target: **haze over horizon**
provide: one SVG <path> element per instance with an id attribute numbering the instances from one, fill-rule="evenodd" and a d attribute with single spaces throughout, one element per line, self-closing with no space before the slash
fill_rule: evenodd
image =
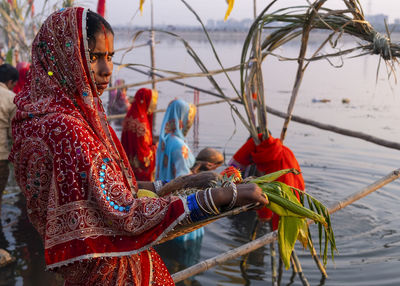
<path id="1" fill-rule="evenodd" d="M 139 0 L 106 0 L 106 13 L 105 18 L 109 21 L 111 25 L 134 25 L 143 26 L 150 25 L 151 4 L 151 0 L 146 0 L 143 7 L 143 15 L 140 15 L 139 9 Z M 185 6 L 180 0 L 153 0 L 154 14 L 154 25 L 161 25 L 196 26 L 198 23 L 194 16 Z M 225 0 L 187 0 L 187 2 L 198 14 L 205 23 L 209 20 L 223 20 L 228 6 Z M 400 0 L 359 0 L 366 15 L 375 14 L 386 14 L 389 18 L 389 23 L 400 17 Z M 232 11 L 229 17 L 231 19 L 242 20 L 248 18 L 253 18 L 253 1 L 249 0 L 236 0 Z M 279 8 L 300 5 L 307 5 L 307 1 L 303 0 L 279 0 L 273 7 L 272 11 Z M 77 0 L 75 5 L 89 8 L 96 11 L 97 4 L 96 0 L 83 1 Z M 330 0 L 323 6 L 331 8 L 344 8 L 343 0 Z M 272 1 L 257 0 L 257 11 L 258 13 Z M 40 11 L 45 0 L 36 0 L 35 5 L 37 6 L 36 11 Z M 60 1 L 50 0 L 50 4 L 60 3 Z"/>

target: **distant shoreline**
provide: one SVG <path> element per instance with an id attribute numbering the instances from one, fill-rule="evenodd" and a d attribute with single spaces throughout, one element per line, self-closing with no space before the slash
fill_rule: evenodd
<path id="1" fill-rule="evenodd" d="M 210 30 L 208 32 L 212 40 L 216 42 L 239 42 L 243 43 L 247 35 L 248 31 L 240 30 L 234 31 L 236 30 L 223 31 L 225 30 Z M 164 29 L 164 30 L 178 35 L 187 41 L 192 42 L 201 42 L 208 41 L 206 35 L 202 30 L 198 29 L 191 29 L 176 29 L 170 30 Z M 115 31 L 116 35 L 116 39 L 132 39 L 136 32 L 140 31 L 140 29 L 126 29 L 116 28 Z M 323 31 L 319 30 L 311 33 L 310 42 L 315 41 L 320 41 L 325 39 L 330 32 L 328 31 Z M 172 37 L 165 34 L 156 31 L 155 37 L 157 41 L 158 40 L 173 39 Z M 391 38 L 392 42 L 400 42 L 400 32 L 395 32 L 391 34 Z M 148 36 L 143 34 L 140 41 L 148 41 Z M 344 37 L 346 42 L 351 40 L 352 36 L 348 35 L 344 35 Z"/>

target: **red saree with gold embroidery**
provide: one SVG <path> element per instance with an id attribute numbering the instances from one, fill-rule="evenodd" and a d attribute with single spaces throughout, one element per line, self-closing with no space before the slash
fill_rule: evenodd
<path id="1" fill-rule="evenodd" d="M 152 100 L 152 90 L 144 88 L 140 88 L 136 93 L 130 108 L 123 122 L 123 127 L 121 137 L 121 142 L 127 155 L 130 164 L 137 180 L 142 181 L 153 181 L 155 177 L 155 163 L 156 147 L 153 143 L 153 135 L 152 131 L 153 113 L 148 111 Z"/>
<path id="2" fill-rule="evenodd" d="M 186 216 L 187 208 L 184 199 L 173 197 L 156 199 L 136 197 L 137 184 L 125 153 L 115 133 L 108 125 L 101 101 L 96 92 L 93 76 L 90 70 L 86 23 L 87 10 L 77 7 L 53 13 L 43 24 L 32 45 L 32 63 L 27 84 L 16 97 L 17 112 L 12 124 L 14 143 L 10 158 L 15 167 L 15 177 L 26 198 L 29 218 L 43 239 L 47 268 L 62 273 L 68 285 L 172 285 L 173 281 L 158 255 L 150 248 Z"/>

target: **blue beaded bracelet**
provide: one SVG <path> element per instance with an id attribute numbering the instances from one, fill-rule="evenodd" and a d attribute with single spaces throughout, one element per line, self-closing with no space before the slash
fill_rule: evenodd
<path id="1" fill-rule="evenodd" d="M 196 202 L 195 194 L 192 194 L 187 197 L 187 202 L 188 208 L 190 212 L 190 217 L 193 222 L 200 221 L 205 219 L 209 216 L 203 212 L 198 205 L 197 200 Z"/>

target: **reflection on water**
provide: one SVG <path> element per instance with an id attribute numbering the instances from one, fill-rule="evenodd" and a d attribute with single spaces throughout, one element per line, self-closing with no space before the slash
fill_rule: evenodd
<path id="1" fill-rule="evenodd" d="M 2 214 L 2 231 L 0 235 L 0 247 L 8 250 L 12 256 L 16 258 L 16 261 L 0 269 L 0 285 L 48 285 L 50 286 L 63 285 L 63 281 L 53 273 L 44 271 L 45 265 L 43 253 L 43 248 L 40 237 L 28 220 L 27 214 L 25 208 L 25 200 L 21 193 L 16 190 L 14 192 L 6 195 L 4 199 Z"/>
<path id="2" fill-rule="evenodd" d="M 333 263 L 330 259 L 327 265 L 328 279 L 324 281 L 309 252 L 297 245 L 296 249 L 303 268 L 304 273 L 311 285 L 391 286 L 400 285 L 400 277 L 398 273 L 400 257 L 400 210 L 398 206 L 400 199 L 400 182 L 396 181 L 336 213 L 332 217 L 338 250 Z M 375 85 L 377 57 L 346 60 L 343 69 L 333 69 L 327 62 L 312 63 L 307 72 L 294 110 L 294 114 L 322 122 L 366 133 L 392 141 L 400 142 L 399 87 L 395 85 L 390 86 L 382 72 Z M 308 192 L 329 206 L 372 183 L 400 166 L 400 155 L 398 151 L 378 146 L 358 139 L 345 137 L 293 122 L 289 126 L 286 143 L 293 151 L 301 165 Z M 41 240 L 28 221 L 24 207 L 24 201 L 11 178 L 3 203 L 1 222 L 0 247 L 8 250 L 18 259 L 14 263 L 0 270 L 0 285 L 62 285 L 62 279 L 45 270 Z M 205 227 L 205 234 L 202 240 L 190 243 L 184 246 L 169 242 L 157 247 L 172 273 L 199 261 L 210 258 L 239 246 L 248 241 L 254 225 L 254 212 L 233 217 L 221 219 Z M 182 285 L 271 285 L 271 265 L 270 246 L 265 246 L 251 253 L 247 259 L 246 267 L 241 269 L 242 257 L 226 262 L 183 282 Z M 226 104 L 199 108 L 198 150 L 208 146 L 224 151 L 228 160 L 248 136 L 241 123 L 232 121 L 230 111 Z M 295 63 L 279 62 L 271 57 L 265 66 L 266 98 L 268 104 L 279 110 L 286 110 L 295 72 Z M 196 70 L 181 46 L 175 42 L 162 42 L 157 48 L 157 63 L 159 67 L 189 72 Z M 178 97 L 193 102 L 193 91 L 167 83 L 159 83 L 159 108 L 164 108 L 171 99 Z M 216 48 L 227 67 L 238 63 L 241 49 L 240 43 L 219 42 Z M 210 63 L 209 70 L 217 66 L 209 55 L 209 47 L 204 43 L 193 42 L 193 47 Z M 125 78 L 128 83 L 146 80 L 140 75 L 123 69 L 115 73 L 115 77 Z M 278 138 L 284 120 L 269 115 L 268 122 L 273 135 Z M 303 285 L 297 277 L 292 280 L 292 271 L 283 270 L 281 285 Z M 144 52 L 127 54 L 126 62 L 142 62 Z M 184 82 L 205 87 L 209 86 L 206 79 L 188 79 Z M 212 101 L 213 97 L 200 93 L 200 102 Z M 258 236 L 269 231 L 269 224 L 262 224 Z M 319 99 L 324 98 L 330 99 L 329 103 L 312 103 L 313 98 Z M 225 78 L 216 77 L 231 95 Z M 156 130 L 160 128 L 162 114 L 158 114 Z M 317 230 L 311 225 L 312 236 L 317 240 Z M 297 48 L 288 48 L 287 54 L 296 54 Z M 351 103 L 344 105 L 341 101 L 343 97 L 349 98 Z M 238 74 L 232 74 L 232 79 L 238 83 Z M 133 95 L 136 90 L 131 88 L 128 95 Z M 188 143 L 193 147 L 194 142 L 191 138 Z M 114 125 L 118 133 L 121 127 Z"/>
<path id="3" fill-rule="evenodd" d="M 199 262 L 200 262 L 200 253 L 202 242 L 202 236 L 196 238 L 191 240 L 183 241 L 172 240 L 159 245 L 155 248 L 162 258 L 171 274 L 189 267 Z M 180 285 L 201 285 L 196 279 L 196 277 L 192 277 L 185 281 L 177 284 Z"/>

